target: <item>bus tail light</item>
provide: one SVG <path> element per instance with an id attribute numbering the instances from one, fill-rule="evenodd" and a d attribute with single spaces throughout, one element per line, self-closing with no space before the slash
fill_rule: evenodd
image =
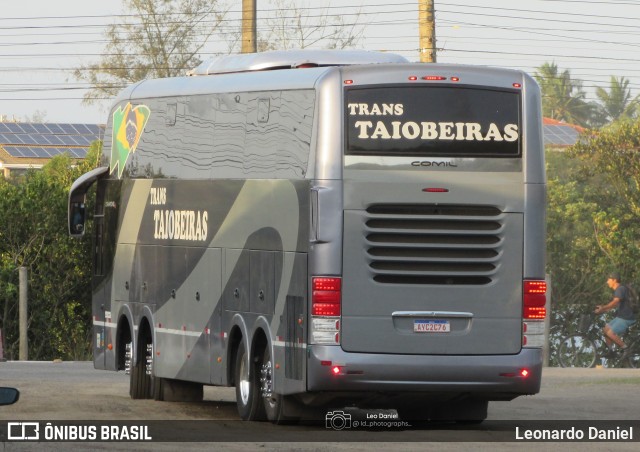
<path id="1" fill-rule="evenodd" d="M 525 280 L 523 283 L 523 317 L 522 340 L 522 346 L 530 348 L 543 346 L 545 336 L 546 298 L 547 285 L 545 280 Z"/>
<path id="2" fill-rule="evenodd" d="M 341 277 L 312 277 L 312 303 L 311 342 L 318 344 L 328 344 L 335 345 L 340 343 L 340 326 L 341 304 Z"/>

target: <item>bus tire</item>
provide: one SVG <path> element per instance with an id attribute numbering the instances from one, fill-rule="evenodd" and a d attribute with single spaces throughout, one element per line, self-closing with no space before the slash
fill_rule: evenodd
<path id="1" fill-rule="evenodd" d="M 156 401 L 164 401 L 164 389 L 165 383 L 164 385 L 165 379 L 163 378 L 157 377 L 153 377 L 153 399 Z"/>
<path id="2" fill-rule="evenodd" d="M 236 398 L 238 413 L 241 419 L 249 421 L 262 421 L 266 419 L 263 402 L 260 393 L 259 371 L 260 363 L 247 354 L 244 343 L 239 344 L 235 361 L 235 371 L 234 375 Z"/>
<path id="3" fill-rule="evenodd" d="M 146 367 L 147 361 L 147 342 L 142 340 L 139 343 L 138 353 L 137 355 L 138 359 L 131 369 L 130 388 L 130 397 L 133 399 L 148 399 L 152 398 L 152 380 L 151 376 L 147 375 Z"/>
<path id="4" fill-rule="evenodd" d="M 266 346 L 260 368 L 260 386 L 261 394 L 267 419 L 274 424 L 294 423 L 298 421 L 297 417 L 286 414 L 295 408 L 295 402 L 292 398 L 285 395 L 275 393 L 273 390 L 273 371 L 274 373 L 273 361 L 271 358 L 269 348 Z"/>

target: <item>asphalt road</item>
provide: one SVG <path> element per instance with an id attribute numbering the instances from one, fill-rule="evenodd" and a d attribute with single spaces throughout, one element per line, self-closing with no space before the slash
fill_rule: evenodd
<path id="1" fill-rule="evenodd" d="M 88 425 L 99 430 L 103 424 L 122 424 L 148 427 L 151 436 L 168 442 L 140 443 L 74 443 L 75 449 L 148 450 L 202 449 L 202 444 L 194 441 L 207 441 L 207 448 L 223 447 L 228 450 L 280 450 L 285 449 L 308 450 L 366 450 L 402 443 L 402 450 L 424 450 L 425 444 L 436 445 L 439 450 L 468 449 L 472 440 L 474 449 L 494 450 L 496 441 L 500 442 L 500 448 L 539 449 L 525 437 L 543 429 L 580 430 L 587 432 L 590 427 L 602 430 L 624 429 L 624 423 L 615 421 L 631 421 L 635 442 L 608 443 L 617 450 L 637 450 L 640 437 L 640 369 L 570 369 L 550 368 L 544 369 L 542 389 L 538 395 L 519 398 L 510 402 L 490 402 L 488 419 L 479 426 L 432 425 L 397 428 L 384 423 L 374 426 L 356 428 L 353 424 L 341 431 L 320 426 L 276 426 L 266 423 L 248 423 L 237 420 L 234 388 L 205 387 L 205 401 L 200 403 L 160 402 L 149 400 L 131 400 L 128 395 L 128 376 L 121 373 L 94 370 L 91 362 L 0 362 L 0 386 L 14 386 L 20 388 L 21 396 L 17 404 L 0 408 L 0 432 L 10 422 L 50 422 L 54 425 Z M 361 422 L 376 415 L 381 422 L 387 412 L 346 411 Z M 595 442 L 584 443 L 564 442 L 562 448 L 581 450 L 604 446 Z M 5 450 L 29 450 L 35 445 L 20 441 L 4 443 Z M 47 443 L 47 449 L 69 449 L 70 443 Z"/>

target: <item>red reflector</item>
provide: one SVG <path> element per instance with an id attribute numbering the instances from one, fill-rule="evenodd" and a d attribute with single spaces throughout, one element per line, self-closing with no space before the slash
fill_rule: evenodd
<path id="1" fill-rule="evenodd" d="M 332 362 L 330 361 L 321 361 L 320 365 L 321 364 L 323 366 L 331 366 L 332 364 Z"/>
<path id="2" fill-rule="evenodd" d="M 422 190 L 423 192 L 434 193 L 444 193 L 449 192 L 449 189 L 443 188 L 431 187 L 429 188 L 425 188 Z"/>
<path id="3" fill-rule="evenodd" d="M 422 78 L 423 80 L 432 81 L 439 81 L 446 80 L 447 78 L 443 76 L 437 76 L 432 75 L 428 76 L 423 76 Z"/>

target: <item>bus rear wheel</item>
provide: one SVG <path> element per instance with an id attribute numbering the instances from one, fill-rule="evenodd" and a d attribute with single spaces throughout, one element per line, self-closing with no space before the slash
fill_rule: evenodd
<path id="1" fill-rule="evenodd" d="M 130 383 L 130 397 L 133 399 L 149 399 L 153 397 L 153 380 L 151 375 L 152 371 L 151 367 L 153 362 L 153 346 L 148 340 L 141 340 L 138 347 L 137 362 L 131 366 Z"/>
<path id="2" fill-rule="evenodd" d="M 238 413 L 241 419 L 251 421 L 262 421 L 266 419 L 264 405 L 260 395 L 260 386 L 259 377 L 260 361 L 255 359 L 250 354 L 246 352 L 245 345 L 240 343 L 236 354 L 234 380 L 235 380 L 236 398 Z"/>
<path id="3" fill-rule="evenodd" d="M 298 421 L 298 417 L 287 415 L 286 413 L 294 408 L 295 401 L 289 396 L 274 393 L 273 376 L 274 369 L 268 346 L 266 347 L 263 356 L 260 369 L 260 382 L 261 394 L 264 404 L 266 416 L 269 421 L 275 424 L 294 423 Z"/>

